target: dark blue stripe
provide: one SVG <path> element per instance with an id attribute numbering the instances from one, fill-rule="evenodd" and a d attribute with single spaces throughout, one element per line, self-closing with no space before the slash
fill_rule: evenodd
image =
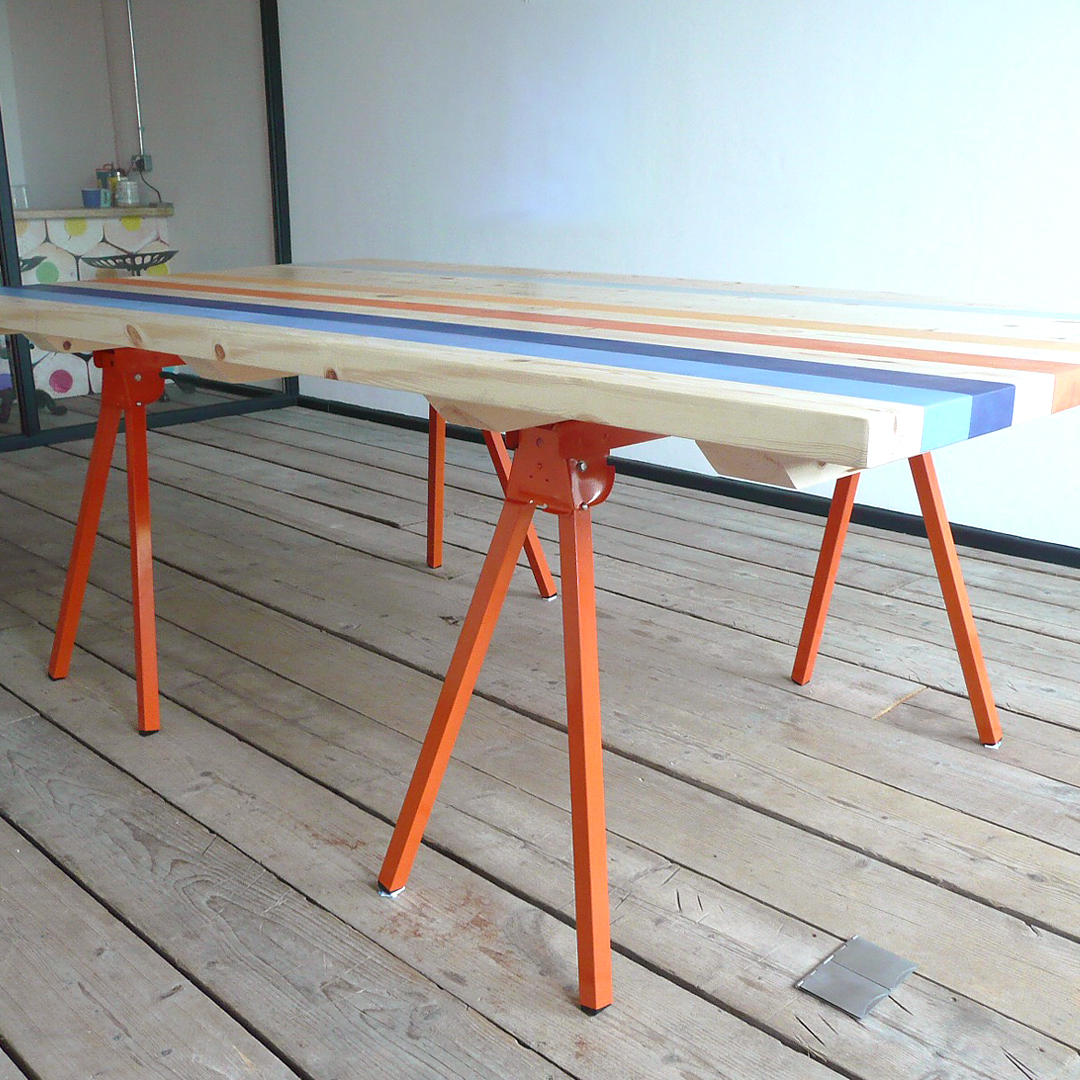
<path id="1" fill-rule="evenodd" d="M 29 287 L 34 292 L 74 299 L 93 295 L 137 307 L 141 303 L 162 304 L 223 312 L 244 312 L 273 319 L 282 316 L 293 319 L 432 333 L 606 353 L 617 353 L 720 366 L 727 364 L 748 369 L 844 379 L 881 386 L 897 386 L 970 396 L 971 402 L 970 438 L 1011 425 L 1015 399 L 1014 384 L 922 373 L 695 348 L 577 336 L 529 330 L 454 323 L 352 312 L 196 298 L 148 291 L 136 297 L 115 290 L 57 285 L 37 285 Z"/>

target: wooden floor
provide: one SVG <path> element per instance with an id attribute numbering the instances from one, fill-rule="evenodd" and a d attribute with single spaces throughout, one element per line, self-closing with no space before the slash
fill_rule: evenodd
<path id="1" fill-rule="evenodd" d="M 416 433 L 293 409 L 167 429 L 151 437 L 164 731 L 150 740 L 135 736 L 124 483 L 112 482 L 71 677 L 55 684 L 44 673 L 88 447 L 84 443 L 0 455 L 0 1078 L 510 1077 L 1080 1079 L 1080 572 L 966 552 L 965 567 L 1006 732 L 999 751 L 979 747 L 924 542 L 855 529 L 814 682 L 802 689 L 787 680 L 822 521 L 625 479 L 596 514 L 616 1004 L 594 1019 L 577 1010 L 559 605 L 538 600 L 526 569 L 519 572 L 409 886 L 393 900 L 379 897 L 373 885 L 497 513 L 496 484 L 480 446 L 450 443 L 446 567 L 434 573 L 423 566 L 424 438 Z M 793 988 L 796 980 L 855 933 L 917 962 L 918 972 L 861 1024 Z"/>

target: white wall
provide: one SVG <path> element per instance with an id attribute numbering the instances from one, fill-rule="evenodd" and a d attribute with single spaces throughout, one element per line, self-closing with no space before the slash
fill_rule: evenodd
<path id="1" fill-rule="evenodd" d="M 132 0 L 146 149 L 153 157 L 152 181 L 177 208 L 169 224 L 170 239 L 180 249 L 170 268 L 177 271 L 273 262 L 274 254 L 260 24 L 258 0 Z M 125 0 L 3 0 L 11 36 L 0 34 L 0 86 L 13 182 L 27 182 L 32 208 L 58 208 L 79 205 L 81 187 L 94 182 L 94 168 L 110 158 L 126 165 L 138 147 Z"/>
<path id="2" fill-rule="evenodd" d="M 9 53 L 4 62 L 11 72 L 13 94 L 17 107 L 10 115 L 5 102 L 5 136 L 11 126 L 23 171 L 22 181 L 12 175 L 13 181 L 27 183 L 30 207 L 50 208 L 80 205 L 80 188 L 94 184 L 95 168 L 112 155 L 114 141 L 100 0 L 7 0 L 8 39 L 0 39 L 0 48 Z"/>
<path id="3" fill-rule="evenodd" d="M 0 0 L 0 107 L 3 111 L 4 121 L 4 138 L 10 181 L 14 184 L 25 184 L 25 176 L 17 96 L 11 51 L 3 47 L 3 43 L 10 42 L 10 31 L 7 15 L 7 0 Z"/>
<path id="4" fill-rule="evenodd" d="M 177 208 L 169 231 L 180 252 L 170 265 L 175 272 L 272 263 L 274 258 L 259 0 L 132 0 L 146 150 L 154 159 L 150 179 Z M 115 57 L 113 71 L 118 153 L 125 164 L 138 147 L 129 67 L 122 62 L 127 29 L 125 0 L 99 0 L 103 7 Z"/>
<path id="5" fill-rule="evenodd" d="M 469 261 L 943 294 L 1076 309 L 1080 243 L 1080 140 L 1075 136 L 1080 108 L 1080 3 L 1073 0 L 576 0 L 280 0 L 295 255 L 299 261 L 368 255 Z M 1059 498 L 1062 466 L 1080 455 L 1080 416 L 1066 415 L 1032 429 L 1001 433 L 937 455 L 953 520 L 1080 546 L 1080 501 Z M 916 505 L 905 469 L 878 469 L 863 481 L 863 499 L 914 512 Z M 668 460 L 693 466 L 697 451 L 668 447 Z"/>

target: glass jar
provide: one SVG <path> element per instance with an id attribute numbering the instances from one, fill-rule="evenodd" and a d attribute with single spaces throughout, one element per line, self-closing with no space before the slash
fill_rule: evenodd
<path id="1" fill-rule="evenodd" d="M 138 179 L 124 178 L 117 181 L 114 205 L 120 207 L 127 207 L 138 206 L 140 201 Z"/>

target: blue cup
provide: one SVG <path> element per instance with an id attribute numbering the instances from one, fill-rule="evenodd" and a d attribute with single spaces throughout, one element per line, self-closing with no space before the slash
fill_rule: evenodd
<path id="1" fill-rule="evenodd" d="M 81 189 L 82 195 L 82 203 L 85 208 L 95 209 L 106 208 L 111 205 L 110 192 L 107 188 L 101 188 L 95 187 Z"/>

